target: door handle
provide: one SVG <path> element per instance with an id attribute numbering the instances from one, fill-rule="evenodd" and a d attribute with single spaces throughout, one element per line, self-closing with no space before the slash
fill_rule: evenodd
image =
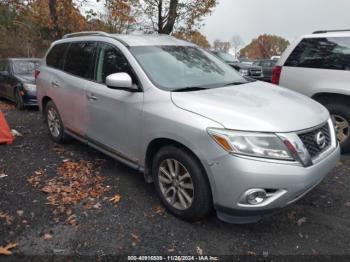
<path id="1" fill-rule="evenodd" d="M 52 87 L 60 87 L 59 83 L 56 81 L 52 81 L 51 83 Z"/>
<path id="2" fill-rule="evenodd" d="M 91 93 L 86 95 L 87 99 L 91 101 L 95 101 L 98 100 L 96 96 L 93 94 Z"/>

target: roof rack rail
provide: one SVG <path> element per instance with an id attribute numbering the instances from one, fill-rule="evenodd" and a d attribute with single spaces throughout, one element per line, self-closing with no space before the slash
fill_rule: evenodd
<path id="1" fill-rule="evenodd" d="M 81 31 L 83 32 L 78 32 L 67 34 L 62 37 L 63 39 L 67 38 L 83 36 L 95 35 L 96 36 L 108 36 L 109 38 L 110 34 L 107 33 L 102 31 Z"/>
<path id="2" fill-rule="evenodd" d="M 350 32 L 350 29 L 345 29 L 341 30 L 321 30 L 313 32 L 313 34 L 320 34 L 334 32 Z"/>

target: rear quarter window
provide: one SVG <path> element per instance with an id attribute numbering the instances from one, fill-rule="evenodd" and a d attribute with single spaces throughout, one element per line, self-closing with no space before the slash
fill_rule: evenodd
<path id="1" fill-rule="evenodd" d="M 66 44 L 58 44 L 53 47 L 48 54 L 46 58 L 46 65 L 54 68 L 61 69 L 63 65 L 64 55 L 67 48 L 68 44 L 64 43 Z"/>
<path id="2" fill-rule="evenodd" d="M 322 69 L 345 70 L 350 70 L 350 37 L 327 37 L 323 38 L 309 38 L 303 39 L 290 55 L 285 64 L 285 66 L 295 67 L 314 68 Z"/>

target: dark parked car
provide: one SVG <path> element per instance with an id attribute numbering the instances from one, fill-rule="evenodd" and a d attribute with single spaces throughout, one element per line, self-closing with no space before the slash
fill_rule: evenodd
<path id="1" fill-rule="evenodd" d="M 40 59 L 32 58 L 9 58 L 7 59 L 0 60 L 0 97 L 5 98 L 12 101 L 16 103 L 17 108 L 21 110 L 28 106 L 36 106 L 37 104 L 36 91 L 35 78 L 34 74 L 40 63 Z"/>
<path id="2" fill-rule="evenodd" d="M 254 61 L 253 65 L 260 66 L 262 67 L 263 73 L 264 74 L 263 81 L 270 82 L 271 82 L 272 78 L 272 74 L 273 68 L 277 62 L 278 60 L 273 59 L 275 60 L 265 59 L 264 61 L 263 59 L 261 60 Z"/>
<path id="3" fill-rule="evenodd" d="M 228 53 L 224 52 L 216 51 L 212 51 L 213 54 L 220 58 L 235 69 L 243 76 L 253 78 L 257 80 L 262 80 L 264 76 L 263 73 L 262 68 L 259 66 L 252 65 L 248 63 L 243 63 L 241 62 L 233 56 Z"/>

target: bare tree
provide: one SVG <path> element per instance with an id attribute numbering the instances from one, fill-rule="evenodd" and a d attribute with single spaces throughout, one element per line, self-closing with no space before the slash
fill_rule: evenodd
<path id="1" fill-rule="evenodd" d="M 231 47 L 231 45 L 229 41 L 222 41 L 218 39 L 216 39 L 213 43 L 213 49 L 217 51 L 228 52 Z"/>
<path id="2" fill-rule="evenodd" d="M 243 46 L 244 44 L 244 42 L 242 38 L 238 35 L 234 35 L 231 39 L 231 45 L 234 50 L 235 57 L 236 57 L 237 59 L 238 55 L 239 48 Z"/>

